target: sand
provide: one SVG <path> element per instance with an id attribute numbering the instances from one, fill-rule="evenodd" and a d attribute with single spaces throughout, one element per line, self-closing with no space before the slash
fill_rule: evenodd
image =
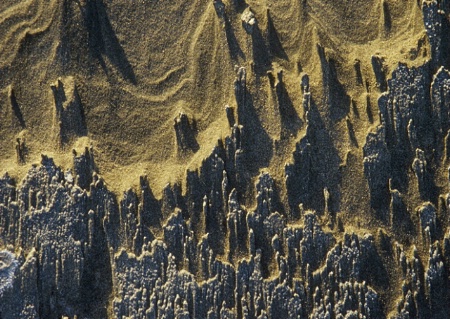
<path id="1" fill-rule="evenodd" d="M 335 61 L 338 80 L 355 102 L 360 117 L 350 113 L 359 147 L 363 144 L 368 128 L 377 124 L 376 103 L 378 93 L 370 61 L 373 54 L 379 54 L 384 58 L 387 75 L 400 61 L 415 66 L 427 58 L 427 47 L 420 9 L 415 3 L 401 4 L 395 1 L 386 2 L 389 9 L 385 19 L 380 1 L 351 2 L 309 1 L 303 5 L 300 1 L 248 2 L 249 7 L 255 12 L 261 34 L 275 34 L 269 44 L 253 50 L 251 36 L 241 27 L 240 12 L 227 13 L 230 35 L 225 29 L 224 19 L 218 17 L 211 1 L 199 1 L 191 4 L 180 2 L 139 1 L 130 5 L 118 2 L 98 2 L 96 15 L 83 19 L 90 5 L 85 1 L 2 1 L 0 25 L 3 31 L 0 38 L 1 138 L 0 174 L 8 171 L 19 180 L 24 172 L 15 166 L 15 141 L 18 136 L 26 134 L 27 163 L 37 162 L 41 153 L 51 154 L 60 165 L 68 166 L 67 157 L 71 150 L 90 145 L 94 146 L 99 171 L 113 190 L 119 192 L 136 185 L 139 175 L 148 174 L 153 188 L 158 194 L 166 183 L 184 179 L 185 168 L 198 166 L 202 159 L 208 155 L 218 140 L 228 133 L 224 105 L 236 106 L 232 93 L 236 66 L 251 68 L 258 50 L 269 50 L 273 59 L 250 77 L 252 93 L 256 96 L 255 111 L 272 142 L 282 140 L 283 150 L 277 152 L 262 166 L 275 173 L 289 158 L 295 143 L 304 132 L 305 125 L 299 125 L 286 137 L 281 138 L 280 115 L 276 109 L 266 72 L 284 70 L 284 82 L 294 110 L 304 123 L 299 82 L 301 72 L 310 75 L 313 95 L 319 97 L 322 93 L 322 77 L 316 45 L 320 43 L 325 49 L 327 56 Z M 54 103 L 50 85 L 60 77 L 72 76 L 80 96 L 88 133 L 80 141 L 78 135 L 61 147 L 52 141 Z M 197 121 L 198 137 L 200 148 L 196 153 L 181 158 L 177 155 L 172 121 L 181 111 Z M 361 153 L 349 143 L 343 118 L 326 124 L 333 130 L 333 140 L 342 160 L 350 150 L 359 160 Z M 366 88 L 355 83 L 354 60 L 359 59 L 364 83 L 368 82 L 375 123 L 368 121 L 365 110 Z M 22 123 L 14 113 L 6 94 L 13 88 Z M 317 102 L 323 114 L 327 112 L 318 97 Z"/>
<path id="2" fill-rule="evenodd" d="M 279 189 L 283 204 L 287 203 L 285 184 L 285 164 L 293 162 L 293 153 L 298 142 L 305 136 L 307 125 L 300 81 L 305 74 L 309 75 L 311 96 L 323 121 L 333 158 L 324 161 L 333 170 L 339 171 L 339 179 L 336 183 L 340 198 L 337 210 L 348 231 L 364 234 L 366 229 L 374 232 L 384 224 L 366 212 L 371 211 L 369 189 L 364 173 L 362 150 L 368 133 L 380 124 L 377 102 L 382 92 L 373 68 L 373 55 L 378 57 L 387 79 L 400 62 L 411 67 L 423 65 L 431 56 L 421 8 L 416 1 L 305 0 L 247 1 L 257 21 L 251 35 L 243 28 L 241 17 L 244 7 L 234 10 L 232 0 L 224 0 L 225 14 L 216 10 L 213 1 L 150 1 L 65 0 L 3 0 L 0 4 L 0 151 L 0 175 L 7 173 L 19 182 L 32 165 L 40 162 L 42 154 L 46 154 L 65 170 L 73 167 L 72 149 L 79 154 L 87 147 L 92 147 L 97 171 L 112 192 L 119 195 L 130 188 L 139 191 L 139 176 L 146 175 L 153 193 L 159 200 L 166 185 L 179 183 L 185 193 L 186 172 L 198 169 L 214 147 L 231 132 L 224 107 L 237 108 L 234 83 L 239 66 L 247 69 L 247 86 L 252 98 L 252 125 L 248 134 L 253 136 L 254 146 L 250 151 L 253 164 L 249 172 L 253 184 L 261 172 L 270 173 Z M 173 121 L 182 113 L 186 114 L 192 126 L 196 147 L 180 152 Z M 67 96 L 62 100 L 65 109 L 73 108 L 62 116 L 57 113 L 58 104 L 51 87 L 60 79 Z M 405 195 L 411 208 L 419 205 L 417 185 L 411 184 Z M 281 70 L 286 108 L 280 111 L 276 88 L 280 81 L 277 76 Z M 257 205 L 251 189 L 244 197 L 243 204 L 250 208 Z M 19 160 L 16 147 L 18 139 L 26 146 L 23 160 Z M 409 248 L 412 244 L 407 238 L 384 229 Z M 386 292 L 387 309 L 394 309 L 393 292 Z M 443 191 L 447 189 L 445 177 L 437 177 L 437 186 Z M 326 89 L 325 80 L 332 81 L 333 92 Z M 444 176 L 445 167 L 439 167 L 437 176 Z M 328 64 L 331 74 L 324 74 L 324 64 Z"/>

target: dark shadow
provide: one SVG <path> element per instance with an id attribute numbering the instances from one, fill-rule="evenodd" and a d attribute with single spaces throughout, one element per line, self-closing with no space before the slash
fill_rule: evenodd
<path id="1" fill-rule="evenodd" d="M 414 298 L 417 304 L 417 314 L 416 318 L 427 318 L 431 317 L 429 313 L 429 308 L 426 306 L 422 306 L 428 304 L 425 293 L 424 285 L 417 287 Z M 415 259 L 414 263 L 415 273 L 417 277 L 419 282 L 426 283 L 425 278 L 425 270 L 423 264 L 422 259 L 418 253 L 414 253 L 413 258 Z"/>
<path id="2" fill-rule="evenodd" d="M 15 145 L 17 163 L 20 165 L 21 164 L 25 164 L 26 162 L 26 160 L 29 150 L 25 142 L 25 139 L 17 138 L 16 141 L 16 147 Z"/>
<path id="3" fill-rule="evenodd" d="M 267 73 L 267 75 L 269 82 L 271 88 L 274 88 L 275 86 L 275 78 L 272 71 L 270 69 Z"/>
<path id="4" fill-rule="evenodd" d="M 93 240 L 94 245 L 92 249 L 85 258 L 84 270 L 81 277 L 80 289 L 83 293 L 81 294 L 80 301 L 81 308 L 88 317 L 95 318 L 106 318 L 108 315 L 108 310 L 109 297 L 112 292 L 112 272 L 108 247 L 105 234 L 100 225 L 95 225 L 99 228 L 94 232 L 95 236 Z"/>
<path id="5" fill-rule="evenodd" d="M 380 92 L 385 92 L 387 89 L 387 83 L 384 65 L 384 62 L 382 58 L 376 55 L 374 55 L 371 60 L 372 66 L 376 79 L 377 85 L 379 88 Z"/>
<path id="6" fill-rule="evenodd" d="M 13 89 L 11 89 L 9 93 L 9 98 L 11 107 L 15 117 L 19 122 L 21 128 L 24 129 L 25 127 L 25 123 L 22 112 L 21 113 L 20 107 L 18 103 Z"/>
<path id="7" fill-rule="evenodd" d="M 398 189 L 401 193 L 405 193 L 408 191 L 409 183 L 408 173 L 408 169 L 406 169 L 413 160 L 411 153 L 410 147 L 402 145 L 395 145 L 397 146 L 390 149 L 391 156 L 391 160 L 392 184 L 392 189 Z"/>
<path id="8" fill-rule="evenodd" d="M 407 110 L 398 107 L 391 110 L 390 116 L 388 120 L 391 127 L 389 132 L 392 137 L 388 136 L 389 150 L 391 154 L 392 188 L 397 189 L 405 195 L 408 191 L 409 180 L 408 175 L 411 170 L 411 165 L 416 155 L 416 149 L 420 149 L 424 151 L 428 164 L 433 162 L 432 156 L 435 148 L 433 144 L 433 123 L 429 106 L 431 102 L 429 89 L 431 80 L 429 76 L 430 72 L 430 62 L 426 62 L 422 67 L 409 69 L 403 64 L 399 65 L 398 70 L 394 71 L 390 86 L 389 100 L 395 100 L 399 103 L 408 103 Z M 379 105 L 383 107 L 385 113 L 386 100 Z M 400 94 L 400 91 L 405 93 Z M 430 191 L 425 189 L 426 192 Z"/>
<path id="9" fill-rule="evenodd" d="M 240 12 L 244 10 L 246 5 L 246 4 L 245 0 L 233 0 L 232 2 L 235 10 L 236 12 Z"/>
<path id="10" fill-rule="evenodd" d="M 51 89 L 53 94 L 55 103 L 55 107 L 58 113 L 61 113 L 63 109 L 63 104 L 67 99 L 64 88 L 64 85 L 61 80 L 57 80 L 57 85 L 51 85 Z"/>
<path id="11" fill-rule="evenodd" d="M 309 6 L 307 0 L 301 0 L 301 17 L 303 22 L 306 22 L 308 20 L 309 16 L 308 11 L 309 13 Z"/>
<path id="12" fill-rule="evenodd" d="M 363 85 L 363 81 L 361 69 L 360 60 L 355 60 L 354 66 L 356 78 L 356 81 L 358 85 Z"/>
<path id="13" fill-rule="evenodd" d="M 126 56 L 125 52 L 116 36 L 109 19 L 105 5 L 102 0 L 88 0 L 83 4 L 79 4 L 84 20 L 85 26 L 88 32 L 88 44 L 91 52 L 98 61 L 106 73 L 109 73 L 105 62 L 103 56 L 106 56 L 109 60 L 125 79 L 129 81 L 133 84 L 137 83 L 135 75 L 131 65 Z"/>
<path id="14" fill-rule="evenodd" d="M 358 110 L 356 101 L 352 99 L 351 100 L 351 107 L 354 114 L 357 118 L 360 118 L 359 110 Z"/>
<path id="15" fill-rule="evenodd" d="M 379 126 L 376 130 L 367 134 L 365 143 L 363 147 L 364 167 L 364 175 L 367 180 L 369 190 L 371 207 L 375 212 L 377 217 L 387 223 L 389 220 L 388 216 L 390 199 L 389 181 L 392 176 L 392 170 L 391 165 L 392 161 L 391 154 L 384 140 L 384 132 L 383 127 Z"/>
<path id="16" fill-rule="evenodd" d="M 282 45 L 270 14 L 270 12 L 268 8 L 267 13 L 268 27 L 267 32 L 269 48 L 269 51 L 271 55 L 285 60 L 289 60 L 289 59 Z"/>
<path id="17" fill-rule="evenodd" d="M 76 184 L 83 189 L 88 190 L 92 181 L 92 175 L 96 170 L 96 166 L 94 160 L 93 153 L 92 155 L 93 149 L 89 150 L 87 146 L 83 153 L 78 157 L 75 150 L 71 150 L 74 156 L 73 159 L 73 167 L 74 173 L 76 177 Z"/>
<path id="18" fill-rule="evenodd" d="M 65 106 L 64 105 L 68 98 L 65 92 L 64 84 L 61 80 L 57 80 L 57 85 L 51 85 L 52 93 L 53 91 L 56 113 L 56 119 L 59 123 L 60 126 L 58 139 L 62 146 L 69 142 L 73 136 L 83 136 L 87 135 L 87 128 L 83 105 L 77 89 L 76 86 L 74 87 L 73 100 Z"/>
<path id="19" fill-rule="evenodd" d="M 326 188 L 329 193 L 329 204 L 328 209 L 332 218 L 340 209 L 340 200 L 341 196 L 339 188 L 341 180 L 340 164 L 341 160 L 329 133 L 313 100 L 311 98 L 310 108 L 308 112 L 308 125 L 305 137 L 300 140 L 293 155 L 294 163 L 286 166 L 286 184 L 291 215 L 294 218 L 300 215 L 299 204 L 303 204 L 305 209 L 312 209 L 318 212 L 323 212 L 325 207 L 324 189 Z"/>
<path id="20" fill-rule="evenodd" d="M 254 70 L 257 75 L 265 76 L 267 71 L 270 69 L 270 65 L 271 63 L 269 55 L 269 50 L 267 46 L 264 38 L 258 25 L 253 26 L 252 39 L 252 50 L 253 54 Z"/>
<path id="21" fill-rule="evenodd" d="M 330 117 L 333 121 L 337 121 L 343 118 L 348 114 L 350 106 L 350 97 L 346 92 L 345 88 L 338 78 L 336 63 L 335 59 L 327 59 L 325 53 L 325 49 L 321 45 L 317 45 L 318 53 L 321 61 L 322 73 L 323 86 L 325 101 L 329 108 Z"/>
<path id="22" fill-rule="evenodd" d="M 273 210 L 273 212 L 277 212 L 281 214 L 280 215 L 287 217 L 286 213 L 285 208 L 281 199 L 280 189 L 282 189 L 283 188 L 278 185 L 277 181 L 274 181 L 272 192 L 272 203 L 271 203 Z"/>
<path id="23" fill-rule="evenodd" d="M 195 120 L 190 122 L 186 114 L 180 113 L 178 117 L 174 119 L 174 127 L 176 135 L 176 139 L 178 147 L 178 149 L 181 153 L 185 152 L 189 150 L 193 151 L 194 153 L 198 151 L 199 145 L 196 139 L 197 131 L 197 125 Z"/>
<path id="24" fill-rule="evenodd" d="M 297 113 L 290 97 L 283 82 L 282 76 L 283 74 L 281 70 L 277 75 L 278 81 L 275 87 L 279 110 L 281 119 L 282 133 L 281 139 L 286 138 L 292 135 L 296 136 L 301 127 L 303 123 Z"/>
<path id="25" fill-rule="evenodd" d="M 338 76 L 335 61 L 331 59 L 328 61 L 329 69 L 329 76 L 328 80 L 329 92 L 329 103 L 331 110 L 330 114 L 332 120 L 336 121 L 341 119 L 346 116 L 349 112 L 350 98 L 345 89 L 342 83 L 338 80 Z"/>
<path id="26" fill-rule="evenodd" d="M 372 110 L 370 96 L 369 94 L 366 94 L 366 111 L 368 119 L 370 123 L 373 123 L 374 120 Z"/>
<path id="27" fill-rule="evenodd" d="M 231 58 L 236 61 L 239 58 L 245 59 L 245 55 L 241 49 L 238 42 L 234 32 L 231 24 L 225 12 L 224 16 L 225 30 L 227 42 L 228 47 Z"/>
<path id="28" fill-rule="evenodd" d="M 139 200 L 137 195 L 132 189 L 128 189 L 123 195 L 124 195 L 120 202 L 120 222 L 120 230 L 119 241 L 121 247 L 126 247 L 129 251 L 133 251 L 133 240 L 136 233 L 137 227 L 138 219 Z"/>
<path id="29" fill-rule="evenodd" d="M 384 25 L 384 29 L 386 33 L 389 33 L 391 31 L 392 25 L 391 13 L 388 5 L 387 1 L 383 1 L 382 6 L 383 13 L 383 17 L 384 21 L 383 20 Z"/>
<path id="30" fill-rule="evenodd" d="M 149 210 L 150 215 L 151 214 L 155 213 L 159 216 L 159 209 L 161 213 L 159 218 L 163 222 L 168 219 L 177 208 L 181 210 L 185 219 L 189 218 L 187 207 L 185 203 L 185 200 L 182 195 L 181 185 L 178 182 L 172 185 L 168 184 L 164 187 L 162 197 L 160 204 L 156 202 L 156 199 L 148 199 L 150 203 L 149 208 L 155 209 L 155 212 Z"/>
<path id="31" fill-rule="evenodd" d="M 205 208 L 205 233 L 209 234 L 209 240 L 211 244 L 214 253 L 219 254 L 224 254 L 226 245 L 225 243 L 226 239 L 226 220 L 220 209 L 218 207 L 214 207 L 213 199 L 208 198 L 208 202 Z"/>
<path id="32" fill-rule="evenodd" d="M 413 240 L 417 236 L 416 232 L 416 228 L 411 218 L 410 214 L 401 194 L 396 190 L 390 190 L 391 197 L 390 204 L 390 215 L 391 225 L 400 235 L 405 237 L 405 239 L 409 239 Z"/>
<path id="33" fill-rule="evenodd" d="M 371 87 L 370 83 L 368 79 L 366 79 L 365 82 L 366 93 L 370 93 L 371 91 Z"/>
<path id="34" fill-rule="evenodd" d="M 243 125 L 243 130 L 242 147 L 243 145 L 245 159 L 244 160 L 246 169 L 250 175 L 258 173 L 259 168 L 268 166 L 273 154 L 272 140 L 264 128 L 256 111 L 252 96 L 248 90 L 244 83 L 241 87 L 240 96 L 237 93 L 236 98 L 238 106 L 237 110 L 239 125 Z"/>
<path id="35" fill-rule="evenodd" d="M 384 290 L 389 288 L 390 285 L 388 272 L 386 268 L 386 264 L 383 259 L 379 254 L 375 246 L 371 245 L 364 245 L 367 247 L 362 252 L 363 257 L 361 263 L 361 278 L 367 281 L 368 284 L 373 287 Z M 385 246 L 392 246 L 392 244 L 387 236 L 382 236 L 386 238 L 382 240 L 386 241 Z"/>
<path id="36" fill-rule="evenodd" d="M 330 199 L 330 205 L 328 208 L 330 213 L 334 214 L 340 210 L 340 192 L 339 187 L 341 180 L 341 174 L 339 169 L 341 161 L 338 152 L 335 147 L 328 131 L 312 98 L 311 100 L 310 110 L 311 116 L 308 125 L 309 126 L 307 134 L 310 142 L 313 148 L 313 171 L 314 177 L 312 180 L 316 183 L 314 191 L 314 197 L 311 203 L 314 207 L 312 208 L 322 212 L 324 208 L 324 188 L 328 188 Z"/>
<path id="37" fill-rule="evenodd" d="M 143 222 L 146 227 L 152 227 L 161 228 L 161 224 L 163 217 L 162 218 L 161 206 L 160 202 L 156 199 L 152 191 L 148 182 L 147 176 L 140 176 L 141 199 L 142 211 L 141 210 L 142 215 L 141 217 Z"/>
<path id="38" fill-rule="evenodd" d="M 355 147 L 359 147 L 355 132 L 353 126 L 353 125 L 349 119 L 346 120 L 346 121 L 349 137 L 349 138 L 351 142 Z"/>
<path id="39" fill-rule="evenodd" d="M 231 107 L 227 105 L 225 108 L 227 118 L 229 126 L 232 127 L 235 125 L 236 121 L 234 113 L 234 108 Z"/>
<path id="40" fill-rule="evenodd" d="M 171 214 L 169 218 L 163 228 L 163 235 L 165 246 L 166 244 L 168 254 L 172 254 L 175 259 L 175 261 L 178 270 L 182 270 L 185 259 L 183 258 L 185 246 L 183 245 L 185 233 L 187 232 L 187 228 L 179 210 L 177 210 Z M 192 253 L 185 257 L 193 258 Z"/>
<path id="41" fill-rule="evenodd" d="M 309 201 L 310 191 L 310 187 L 312 176 L 312 148 L 307 139 L 308 138 L 303 138 L 296 144 L 296 148 L 293 154 L 293 164 L 288 164 L 285 166 L 286 186 L 287 195 L 289 207 L 289 216 L 291 220 L 296 220 L 300 218 L 302 213 L 299 207 L 300 204 L 304 204 Z"/>
<path id="42" fill-rule="evenodd" d="M 440 38 L 441 44 L 440 52 L 441 56 L 439 58 L 441 65 L 445 66 L 445 67 L 448 71 L 450 68 L 450 55 L 447 53 L 450 52 L 450 37 L 447 35 L 450 34 L 450 18 L 448 15 L 444 16 L 446 17 L 441 19 L 441 34 Z M 449 12 L 450 8 L 450 3 L 449 1 L 445 1 L 444 10 L 444 12 Z"/>
<path id="43" fill-rule="evenodd" d="M 424 175 L 422 180 L 422 184 L 423 185 L 419 184 L 419 190 L 420 196 L 423 201 L 428 201 L 432 202 L 437 208 L 439 193 L 439 189 L 437 185 L 435 183 L 435 172 L 430 165 L 427 165 L 425 169 Z"/>
<path id="44" fill-rule="evenodd" d="M 203 197 L 205 193 L 205 188 L 200 179 L 197 171 L 191 171 L 187 170 L 186 175 L 186 193 L 184 201 L 187 207 L 187 217 L 190 222 L 191 228 L 194 232 L 195 238 L 198 242 L 203 234 L 202 224 L 203 222 L 202 217 L 203 201 Z"/>
<path id="45" fill-rule="evenodd" d="M 183 211 L 189 211 L 188 215 L 192 227 L 196 226 L 196 229 L 190 228 L 197 233 L 199 240 L 204 233 L 209 233 L 209 238 L 213 251 L 218 254 L 223 254 L 225 250 L 225 238 L 227 226 L 226 220 L 228 193 L 232 185 L 227 186 L 222 184 L 225 167 L 224 163 L 225 155 L 225 150 L 222 144 L 219 142 L 210 155 L 202 161 L 199 174 L 196 172 L 189 172 L 187 190 L 193 193 L 186 193 Z M 227 170 L 226 175 L 231 176 L 231 172 Z"/>

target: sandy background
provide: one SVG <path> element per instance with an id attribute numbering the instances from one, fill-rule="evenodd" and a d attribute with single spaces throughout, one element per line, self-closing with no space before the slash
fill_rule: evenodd
<path id="1" fill-rule="evenodd" d="M 238 65 L 247 68 L 247 83 L 253 98 L 254 114 L 268 147 L 256 147 L 252 150 L 255 161 L 255 172 L 268 171 L 279 181 L 284 181 L 284 163 L 291 161 L 295 145 L 305 133 L 305 122 L 300 81 L 302 74 L 307 73 L 310 77 L 312 95 L 328 131 L 342 170 L 341 191 L 341 211 L 355 213 L 368 207 L 367 185 L 362 172 L 362 150 L 367 132 L 378 124 L 377 99 L 380 93 L 370 59 L 375 53 L 383 58 L 386 75 L 400 62 L 419 66 L 429 55 L 421 10 L 415 1 L 384 1 L 384 5 L 379 1 L 288 1 L 251 1 L 247 2 L 257 19 L 257 31 L 251 36 L 242 28 L 241 15 L 244 7 L 237 11 L 225 0 L 226 13 L 224 17 L 219 16 L 212 1 L 109 1 L 95 0 L 65 1 L 38 0 L 20 1 L 8 0 L 0 2 L 0 175 L 7 171 L 20 181 L 31 164 L 39 161 L 41 152 L 54 157 L 57 164 L 70 169 L 72 162 L 72 149 L 82 151 L 85 146 L 93 146 L 99 172 L 113 191 L 120 193 L 131 187 L 137 187 L 140 175 L 147 174 L 153 191 L 158 197 L 167 182 L 184 182 L 186 169 L 196 169 L 217 143 L 229 133 L 224 105 L 236 106 L 233 83 Z M 55 101 L 50 87 L 60 77 L 62 82 L 73 82 L 82 105 L 86 127 L 86 134 L 74 134 L 63 146 L 55 142 Z M 178 154 L 173 121 L 181 111 L 196 121 L 198 150 Z M 326 59 L 333 63 L 334 79 L 345 96 L 332 97 L 336 110 L 328 109 L 323 84 L 322 62 L 318 50 L 318 43 L 324 48 Z M 278 107 L 274 89 L 270 84 L 268 72 L 275 77 L 281 69 L 292 116 L 286 120 Z M 26 163 L 18 164 L 15 148 L 17 138 L 25 139 L 27 150 Z M 360 60 L 361 78 L 355 76 L 355 59 Z M 351 122 L 354 132 L 350 139 L 346 118 Z"/>

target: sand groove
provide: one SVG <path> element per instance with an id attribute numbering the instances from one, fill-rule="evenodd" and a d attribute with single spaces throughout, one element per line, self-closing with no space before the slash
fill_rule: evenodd
<path id="1" fill-rule="evenodd" d="M 48 29 L 53 22 L 53 18 L 56 11 L 58 1 L 54 0 L 30 0 L 12 7 L 0 13 L 0 28 L 3 32 L 0 36 L 0 65 L 3 66 L 10 64 L 14 59 L 20 46 L 26 35 L 34 35 L 43 32 Z"/>

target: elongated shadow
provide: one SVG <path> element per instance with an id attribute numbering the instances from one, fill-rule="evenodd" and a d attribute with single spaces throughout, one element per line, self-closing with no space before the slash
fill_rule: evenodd
<path id="1" fill-rule="evenodd" d="M 388 3 L 385 1 L 383 1 L 382 6 L 383 12 L 384 28 L 386 33 L 390 32 L 392 27 L 392 23 L 391 12 Z"/>
<path id="2" fill-rule="evenodd" d="M 258 25 L 255 25 L 252 34 L 252 50 L 253 54 L 254 70 L 257 75 L 265 75 L 270 68 L 271 60 L 270 62 L 269 51 L 264 38 Z"/>
<path id="3" fill-rule="evenodd" d="M 238 77 L 235 81 L 235 95 L 237 106 L 238 123 L 243 126 L 242 141 L 243 155 L 239 161 L 241 180 L 238 184 L 250 191 L 249 185 L 251 185 L 251 176 L 257 174 L 260 168 L 268 166 L 273 154 L 273 141 L 263 126 L 255 106 L 253 98 L 246 85 L 246 73 L 244 68 L 241 68 L 238 73 Z M 244 193 L 242 188 L 240 193 Z"/>
<path id="4" fill-rule="evenodd" d="M 382 58 L 376 55 L 373 55 L 371 61 L 373 70 L 376 78 L 377 84 L 381 92 L 385 92 L 387 89 L 387 81 L 383 62 L 384 63 Z"/>
<path id="5" fill-rule="evenodd" d="M 25 121 L 18 102 L 15 95 L 14 90 L 11 89 L 11 91 L 9 95 L 10 103 L 12 109 L 15 117 L 18 121 L 22 129 L 25 128 Z"/>
<path id="6" fill-rule="evenodd" d="M 134 84 L 137 83 L 135 75 L 131 65 L 114 31 L 108 16 L 106 8 L 102 0 L 88 0 L 85 4 L 80 6 L 85 26 L 88 32 L 88 44 L 91 52 L 99 62 L 106 74 L 108 70 L 103 56 L 106 56 L 108 59 L 120 73 L 122 77 Z"/>
<path id="7" fill-rule="evenodd" d="M 245 59 L 245 55 L 239 45 L 238 41 L 232 28 L 232 26 L 226 14 L 224 15 L 225 29 L 226 37 L 229 50 L 232 60 L 237 60 L 240 56 L 240 58 Z"/>
<path id="8" fill-rule="evenodd" d="M 449 52 L 450 48 L 450 40 L 448 36 L 447 36 L 450 32 L 450 21 L 447 17 L 447 19 L 442 19 L 441 44 L 440 56 L 439 58 L 442 65 L 444 65 L 447 70 L 450 68 L 450 55 L 446 53 Z M 445 1 L 444 8 L 444 12 L 448 12 L 450 9 L 450 3 L 449 1 Z"/>
<path id="9" fill-rule="evenodd" d="M 330 197 L 330 206 L 327 208 L 333 213 L 340 211 L 340 192 L 339 187 L 341 180 L 341 175 L 339 167 L 341 161 L 337 150 L 334 145 L 330 135 L 312 98 L 309 112 L 312 112 L 308 126 L 308 139 L 312 146 L 313 152 L 312 162 L 314 163 L 312 171 L 315 176 L 312 180 L 317 181 L 313 199 L 311 203 L 314 209 L 322 212 L 325 206 L 323 192 L 324 188 L 328 189 Z"/>
<path id="10" fill-rule="evenodd" d="M 308 123 L 306 135 L 297 143 L 296 150 L 293 155 L 294 163 L 286 166 L 288 199 L 292 218 L 297 219 L 300 215 L 299 204 L 303 204 L 305 209 L 312 209 L 318 212 L 324 212 L 325 206 L 324 189 L 327 189 L 329 194 L 329 204 L 328 209 L 330 213 L 334 214 L 340 210 L 340 202 L 341 194 L 339 188 L 341 180 L 341 173 L 339 169 L 340 162 L 340 158 L 329 133 L 312 98 L 308 112 Z"/>
<path id="11" fill-rule="evenodd" d="M 279 109 L 282 127 L 282 137 L 287 137 L 291 134 L 296 136 L 303 123 L 296 111 L 292 101 L 287 91 L 284 83 L 282 79 L 282 71 L 278 75 L 278 82 L 275 86 Z"/>
<path id="12" fill-rule="evenodd" d="M 142 214 L 142 221 L 146 227 L 151 227 L 162 228 L 162 222 L 163 218 L 161 210 L 161 205 L 159 201 L 155 197 L 149 184 L 148 180 L 146 176 L 141 176 L 140 179 L 141 194 Z"/>
<path id="13" fill-rule="evenodd" d="M 336 61 L 332 59 L 327 59 L 325 53 L 324 47 L 317 45 L 318 52 L 321 62 L 322 71 L 323 87 L 326 104 L 328 105 L 329 109 L 330 116 L 333 121 L 337 121 L 345 117 L 349 113 L 350 105 L 350 97 L 346 92 L 345 88 L 338 78 L 337 70 L 336 65 Z"/>
<path id="14" fill-rule="evenodd" d="M 243 107 L 238 107 L 238 112 L 239 124 L 243 125 L 245 137 L 243 140 L 244 147 L 246 155 L 248 170 L 256 173 L 259 168 L 268 166 L 273 153 L 272 146 L 272 140 L 264 128 L 255 109 L 253 99 L 250 92 L 246 89 L 246 105 Z"/>
<path id="15" fill-rule="evenodd" d="M 272 55 L 282 59 L 289 60 L 289 59 L 283 47 L 279 37 L 278 33 L 275 28 L 272 18 L 271 18 L 269 10 L 267 12 L 268 25 L 268 29 L 267 31 L 269 48 L 270 52 Z"/>

